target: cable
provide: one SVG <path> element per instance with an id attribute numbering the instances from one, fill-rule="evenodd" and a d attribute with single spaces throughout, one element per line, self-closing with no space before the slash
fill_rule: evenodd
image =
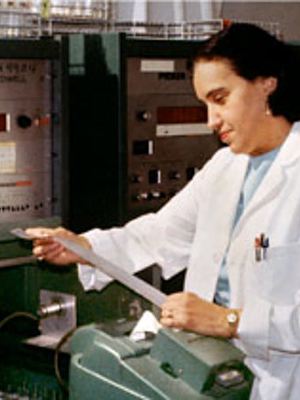
<path id="1" fill-rule="evenodd" d="M 54 363 L 55 375 L 57 379 L 58 382 L 65 392 L 69 393 L 69 389 L 68 385 L 62 377 L 59 368 L 59 353 L 61 348 L 74 333 L 77 329 L 77 327 L 75 327 L 66 332 L 61 338 L 57 344 L 55 348 L 54 359 Z"/>
<path id="2" fill-rule="evenodd" d="M 55 375 L 59 384 L 65 390 L 63 391 L 69 392 L 68 384 L 65 382 L 61 375 L 59 368 L 59 353 L 61 348 L 73 334 L 77 329 L 78 328 L 72 328 L 63 335 L 57 344 L 55 348 L 54 359 L 54 363 Z M 0 329 L 6 324 L 10 321 L 16 318 L 23 317 L 31 319 L 35 321 L 39 320 L 40 319 L 33 314 L 28 312 L 26 312 L 18 311 L 11 314 L 6 317 L 0 321 Z"/>
<path id="3" fill-rule="evenodd" d="M 40 319 L 33 314 L 28 312 L 17 311 L 19 312 L 15 312 L 9 315 L 0 321 L 0 329 L 7 323 L 13 319 L 20 317 L 23 317 L 31 319 L 37 321 Z"/>

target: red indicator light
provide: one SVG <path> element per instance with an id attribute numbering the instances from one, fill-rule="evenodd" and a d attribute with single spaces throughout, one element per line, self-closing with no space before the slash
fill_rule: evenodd
<path id="1" fill-rule="evenodd" d="M 37 126 L 49 126 L 51 121 L 50 115 L 44 115 L 46 116 L 35 118 L 34 121 L 34 125 Z"/>
<path id="2" fill-rule="evenodd" d="M 0 113 L 0 132 L 4 132 L 8 131 L 7 124 L 7 114 L 3 113 Z"/>
<path id="3" fill-rule="evenodd" d="M 32 182 L 30 181 L 16 181 L 15 184 L 17 187 L 24 186 L 31 186 L 32 184 Z"/>

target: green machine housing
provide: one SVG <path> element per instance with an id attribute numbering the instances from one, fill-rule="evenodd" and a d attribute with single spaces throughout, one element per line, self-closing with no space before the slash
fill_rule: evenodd
<path id="1" fill-rule="evenodd" d="M 252 376 L 243 363 L 243 354 L 227 341 L 206 337 L 191 333 L 166 329 L 161 329 L 154 339 L 135 342 L 128 337 L 115 335 L 116 330 L 92 326 L 87 326 L 78 330 L 72 340 L 72 353 L 70 373 L 70 400 L 94 400 L 98 399 L 117 400 L 149 399 L 154 400 L 207 400 L 216 399 L 229 400 L 248 399 L 252 381 Z"/>

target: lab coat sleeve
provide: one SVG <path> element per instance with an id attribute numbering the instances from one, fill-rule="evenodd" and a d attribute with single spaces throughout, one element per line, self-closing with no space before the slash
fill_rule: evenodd
<path id="1" fill-rule="evenodd" d="M 206 181 L 211 181 L 211 171 L 215 172 L 217 168 L 210 168 L 214 165 L 219 165 L 218 159 L 223 157 L 224 150 L 220 150 L 206 165 L 189 183 L 160 210 L 156 213 L 147 214 L 133 220 L 121 228 L 114 228 L 107 230 L 94 229 L 84 234 L 91 244 L 94 251 L 111 262 L 133 274 L 155 263 L 161 265 L 163 278 L 167 279 L 188 266 L 196 225 L 198 210 L 207 189 Z M 87 290 L 95 289 L 100 291 L 111 279 L 106 275 L 93 268 L 83 265 L 79 265 L 79 277 L 86 291 Z"/>
<path id="2" fill-rule="evenodd" d="M 167 279 L 181 270 L 187 265 L 190 252 L 190 248 L 193 236 L 194 224 L 194 219 L 188 214 L 192 214 L 192 207 L 189 208 L 188 213 L 184 213 L 184 206 L 181 212 L 177 209 L 176 202 L 172 206 L 156 214 L 149 214 L 132 221 L 122 228 L 115 228 L 108 230 L 95 229 L 84 234 L 91 244 L 94 251 L 118 266 L 133 274 L 146 267 L 155 263 L 159 264 L 162 268 L 162 275 Z M 79 266 L 79 276 L 83 285 L 86 290 L 93 289 L 101 290 L 111 279 L 97 270 L 83 266 Z M 182 193 L 178 199 L 181 204 L 185 201 L 186 194 Z"/>

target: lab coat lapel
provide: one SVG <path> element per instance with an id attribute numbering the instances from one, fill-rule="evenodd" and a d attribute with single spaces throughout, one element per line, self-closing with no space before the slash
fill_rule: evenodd
<path id="1" fill-rule="evenodd" d="M 247 207 L 241 217 L 238 226 L 244 222 L 253 212 L 276 196 L 282 188 L 282 186 L 285 180 L 285 174 L 286 168 L 293 163 L 296 159 L 300 157 L 300 124 L 296 123 L 293 127 L 277 156 L 263 180 L 254 194 Z"/>
<path id="2" fill-rule="evenodd" d="M 247 169 L 249 160 L 249 157 L 245 155 L 239 155 L 231 166 L 231 171 L 222 178 L 221 182 L 219 182 L 217 191 L 221 194 L 218 199 L 219 205 L 218 209 L 220 210 L 221 215 L 218 215 L 218 229 L 223 233 L 222 238 L 223 246 L 227 246 L 232 230 L 232 228 L 241 192 Z"/>
<path id="3" fill-rule="evenodd" d="M 248 205 L 241 216 L 240 223 L 256 210 L 271 199 L 275 197 L 280 190 L 284 180 L 284 169 L 280 163 L 274 162 L 270 169 L 266 175 L 263 179 L 257 190 L 254 194 Z"/>
<path id="4" fill-rule="evenodd" d="M 209 199 L 213 212 L 203 214 L 199 213 L 200 218 L 204 218 L 198 224 L 199 229 L 195 241 L 195 251 L 191 262 L 193 266 L 187 270 L 185 290 L 194 291 L 201 294 L 202 297 L 208 300 L 212 300 L 214 295 L 221 264 L 227 249 L 230 239 L 232 231 L 232 227 L 241 190 L 248 165 L 249 157 L 245 155 L 233 156 L 231 162 L 228 163 L 223 174 L 218 174 L 217 179 L 212 181 L 213 190 L 211 194 L 213 198 Z M 199 276 L 199 260 L 201 260 L 200 265 L 209 265 L 209 268 L 202 268 Z"/>

